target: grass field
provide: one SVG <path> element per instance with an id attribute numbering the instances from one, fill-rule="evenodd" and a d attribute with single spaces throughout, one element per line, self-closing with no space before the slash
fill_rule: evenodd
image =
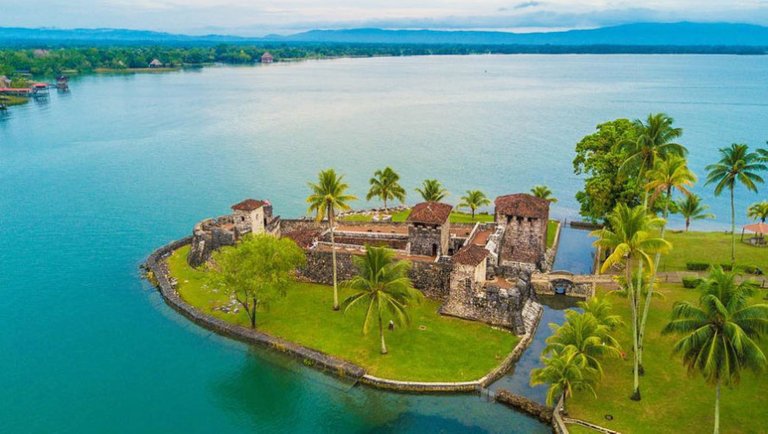
<path id="1" fill-rule="evenodd" d="M 27 103 L 30 99 L 30 98 L 15 96 L 0 96 L 0 103 L 4 103 L 8 107 L 16 105 L 21 105 Z"/>
<path id="2" fill-rule="evenodd" d="M 676 284 L 662 285 L 660 290 L 665 297 L 655 299 L 649 316 L 644 363 L 647 372 L 641 379 L 642 400 L 638 403 L 629 399 L 632 385 L 631 334 L 627 326 L 615 332 L 628 356 L 626 360 L 609 360 L 604 362 L 605 376 L 597 390 L 597 399 L 586 393 L 578 394 L 568 402 L 568 411 L 572 417 L 584 419 L 623 433 L 712 433 L 714 410 L 714 388 L 706 385 L 700 376 L 688 377 L 680 359 L 672 354 L 672 347 L 678 336 L 661 336 L 660 331 L 669 320 L 673 303 L 679 300 L 696 301 L 699 293 Z M 765 432 L 768 425 L 768 413 L 764 410 L 768 404 L 768 378 L 763 374 L 757 376 L 748 371 L 743 375 L 741 384 L 734 388 L 723 388 L 721 392 L 721 432 L 734 433 L 754 433 Z M 630 312 L 626 299 L 608 295 L 614 304 L 614 308 L 629 324 Z M 764 352 L 768 352 L 768 339 L 764 339 L 761 345 Z M 760 302 L 765 293 L 755 296 L 754 302 Z M 604 418 L 607 414 L 614 416 L 610 422 Z"/>
<path id="3" fill-rule="evenodd" d="M 560 222 L 557 220 L 548 220 L 547 237 L 547 249 L 553 246 L 555 238 Z"/>
<path id="4" fill-rule="evenodd" d="M 345 314 L 332 310 L 332 288 L 328 286 L 296 282 L 288 288 L 286 296 L 272 303 L 268 310 L 257 313 L 257 328 L 262 331 L 338 357 L 363 366 L 370 374 L 392 379 L 430 381 L 465 381 L 479 379 L 499 364 L 512 350 L 519 340 L 514 334 L 477 323 L 439 315 L 437 311 L 439 303 L 426 299 L 420 304 L 409 307 L 413 323 L 408 327 L 385 332 L 389 355 L 379 354 L 378 331 L 373 329 L 365 336 L 361 333 L 363 312 L 362 308 Z M 189 250 L 188 246 L 175 252 L 169 259 L 169 269 L 179 282 L 178 291 L 184 300 L 207 314 L 247 327 L 249 323 L 244 312 L 226 313 L 211 309 L 229 302 L 227 295 L 212 292 L 205 284 L 205 273 L 188 267 L 185 259 Z M 341 289 L 342 300 L 351 293 L 345 289 Z"/>
<path id="5" fill-rule="evenodd" d="M 686 262 L 704 262 L 712 264 L 730 264 L 731 242 L 731 235 L 723 232 L 667 232 L 664 237 L 673 244 L 673 248 L 668 255 L 663 255 L 660 264 L 660 271 L 675 271 L 686 270 Z M 739 241 L 740 234 L 737 234 L 736 255 L 736 265 L 755 265 L 768 273 L 768 247 L 757 247 L 745 244 Z"/>

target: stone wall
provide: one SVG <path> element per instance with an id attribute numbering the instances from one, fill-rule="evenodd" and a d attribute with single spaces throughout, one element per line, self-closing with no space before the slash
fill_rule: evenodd
<path id="1" fill-rule="evenodd" d="M 298 231 L 313 230 L 324 230 L 328 228 L 327 222 L 318 222 L 313 219 L 281 219 L 281 232 L 286 233 Z"/>
<path id="2" fill-rule="evenodd" d="M 527 263 L 539 264 L 543 261 L 546 248 L 547 219 L 544 219 L 497 215 L 497 221 L 501 223 L 506 222 L 505 229 L 500 248 L 500 261 L 526 262 Z"/>
<path id="3" fill-rule="evenodd" d="M 411 254 L 426 256 L 446 255 L 449 249 L 450 233 L 450 223 L 448 222 L 440 226 L 419 224 L 408 224 L 408 230 L 409 240 L 411 247 Z M 437 246 L 437 252 L 434 252 L 434 246 Z"/>
<path id="4" fill-rule="evenodd" d="M 447 300 L 450 289 L 449 284 L 450 280 L 451 268 L 450 264 L 430 262 L 413 261 L 409 275 L 415 288 L 421 290 L 425 295 L 431 299 L 443 302 Z"/>
<path id="5" fill-rule="evenodd" d="M 224 216 L 218 218 L 205 220 L 195 225 L 193 231 L 190 251 L 187 258 L 188 263 L 193 267 L 198 267 L 206 262 L 214 251 L 224 246 L 234 245 L 238 236 L 235 231 L 231 229 L 225 229 L 222 225 L 229 225 L 233 224 L 233 216 Z"/>

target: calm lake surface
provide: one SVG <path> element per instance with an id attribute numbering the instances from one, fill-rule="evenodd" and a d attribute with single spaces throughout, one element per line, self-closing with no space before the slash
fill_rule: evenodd
<path id="1" fill-rule="evenodd" d="M 197 220 L 227 212 L 229 206 L 245 197 L 270 198 L 279 214 L 292 217 L 305 213 L 306 184 L 321 168 L 334 167 L 345 173 L 354 193 L 363 197 L 372 171 L 389 164 L 398 170 L 409 193 L 425 177 L 439 178 L 452 193 L 454 203 L 465 189 L 481 188 L 491 197 L 547 183 L 561 201 L 552 209 L 555 217 L 575 218 L 578 206 L 573 197 L 581 183 L 570 171 L 574 144 L 598 123 L 618 117 L 637 118 L 659 110 L 671 114 L 685 130 L 683 141 L 691 151 L 691 164 L 698 174 L 717 157 L 716 148 L 735 141 L 761 145 L 768 139 L 768 57 L 710 56 L 470 56 L 331 60 L 242 68 L 218 67 L 164 74 L 85 77 L 72 81 L 70 93 L 16 107 L 0 117 L 0 320 L 0 432 L 274 432 L 278 431 L 363 432 L 549 432 L 543 425 L 475 396 L 404 396 L 348 386 L 331 378 L 204 331 L 174 313 L 139 275 L 138 266 L 155 247 L 188 234 Z M 694 228 L 718 228 L 727 222 L 728 198 L 714 199 L 702 188 L 697 188 L 721 220 L 710 223 L 694 222 Z M 738 192 L 738 205 L 741 210 L 759 196 Z"/>

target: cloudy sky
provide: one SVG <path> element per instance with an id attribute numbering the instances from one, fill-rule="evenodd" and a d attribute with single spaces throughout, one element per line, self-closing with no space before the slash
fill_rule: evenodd
<path id="1" fill-rule="evenodd" d="M 604 0 L 300 0 L 67 0 L 28 0 L 22 1 L 0 0 L 0 26 L 79 28 L 107 27 L 154 30 L 185 33 L 222 33 L 255 36 L 271 33 L 289 33 L 316 28 L 340 28 L 363 27 L 451 29 L 482 29 L 524 31 L 541 31 L 595 27 L 642 21 L 718 21 L 741 22 L 768 25 L 768 0 L 650 0 L 646 1 Z"/>

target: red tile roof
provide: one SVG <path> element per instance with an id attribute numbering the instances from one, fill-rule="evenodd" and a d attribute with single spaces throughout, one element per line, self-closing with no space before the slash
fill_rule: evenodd
<path id="1" fill-rule="evenodd" d="M 519 193 L 496 197 L 495 201 L 496 213 L 500 213 L 504 215 L 525 217 L 547 219 L 549 215 L 549 208 L 550 202 L 526 193 Z"/>
<path id="2" fill-rule="evenodd" d="M 247 199 L 230 207 L 234 210 L 245 211 L 252 211 L 257 209 L 265 205 L 268 205 L 268 202 L 259 200 L 251 199 Z"/>
<path id="3" fill-rule="evenodd" d="M 458 264 L 476 266 L 486 259 L 489 253 L 484 247 L 472 244 L 461 249 L 453 256 L 453 261 Z"/>
<path id="4" fill-rule="evenodd" d="M 413 207 L 410 214 L 407 219 L 408 222 L 417 223 L 437 225 L 442 225 L 448 220 L 453 207 L 447 204 L 436 202 L 422 202 Z"/>

